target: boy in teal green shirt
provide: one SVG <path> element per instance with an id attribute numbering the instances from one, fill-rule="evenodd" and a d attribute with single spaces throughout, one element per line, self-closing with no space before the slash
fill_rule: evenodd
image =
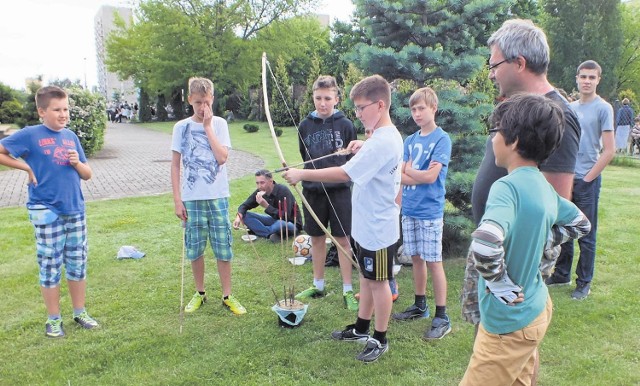
<path id="1" fill-rule="evenodd" d="M 478 291 L 481 321 L 472 356 L 461 385 L 498 384 L 512 384 L 517 380 L 530 385 L 538 347 L 544 336 L 552 316 L 552 303 L 539 269 L 543 251 L 568 240 L 581 237 L 590 231 L 590 222 L 574 204 L 558 195 L 537 167 L 556 147 L 562 137 L 563 110 L 555 103 L 544 97 L 531 94 L 519 94 L 498 105 L 492 116 L 492 142 L 496 165 L 507 169 L 509 174 L 495 182 L 491 187 L 485 213 L 478 228 L 473 234 L 472 249 L 479 276 Z"/>

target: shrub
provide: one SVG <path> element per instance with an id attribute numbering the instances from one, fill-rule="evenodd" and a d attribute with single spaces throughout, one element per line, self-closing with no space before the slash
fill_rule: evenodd
<path id="1" fill-rule="evenodd" d="M 275 127 L 274 130 L 277 137 L 280 137 L 282 135 L 283 131 L 281 128 Z"/>
<path id="2" fill-rule="evenodd" d="M 259 126 L 255 124 L 252 124 L 248 123 L 243 126 L 243 129 L 249 133 L 257 132 L 259 130 Z"/>
<path id="3" fill-rule="evenodd" d="M 91 92 L 83 89 L 74 87 L 66 90 L 69 96 L 70 116 L 69 129 L 76 133 L 87 157 L 96 153 L 102 148 L 104 141 L 104 134 L 107 119 L 106 114 L 106 103 L 104 99 L 100 94 Z"/>

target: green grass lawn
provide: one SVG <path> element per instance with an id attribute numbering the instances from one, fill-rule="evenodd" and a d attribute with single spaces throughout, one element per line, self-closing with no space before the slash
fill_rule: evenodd
<path id="1" fill-rule="evenodd" d="M 311 301 L 303 324 L 297 329 L 278 328 L 276 315 L 269 309 L 274 303 L 273 289 L 281 294 L 283 285 L 293 282 L 298 290 L 311 285 L 311 265 L 295 267 L 284 260 L 291 255 L 277 244 L 261 241 L 255 243 L 257 252 L 240 240 L 241 232 L 234 231 L 234 293 L 248 309 L 248 315 L 234 317 L 220 305 L 220 288 L 210 249 L 207 253 L 208 272 L 206 276 L 209 300 L 198 312 L 185 316 L 183 332 L 179 334 L 180 270 L 182 231 L 174 215 L 171 195 L 149 197 L 93 202 L 87 204 L 90 249 L 87 307 L 103 327 L 89 332 L 73 325 L 66 283 L 62 286 L 62 307 L 67 336 L 57 341 L 44 338 L 45 309 L 40 295 L 33 232 L 24 208 L 1 209 L 0 239 L 4 253 L 0 255 L 0 313 L 2 317 L 0 375 L 0 385 L 44 384 L 133 385 L 145 384 L 308 385 L 350 384 L 355 385 L 456 385 L 464 373 L 472 348 L 473 328 L 460 319 L 459 298 L 464 266 L 462 256 L 451 256 L 444 262 L 449 284 L 448 305 L 454 331 L 441 341 L 427 343 L 420 338 L 431 320 L 390 324 L 390 351 L 375 364 L 365 365 L 353 359 L 363 346 L 330 340 L 329 332 L 355 320 L 355 314 L 344 309 L 338 268 L 327 268 L 328 297 Z M 552 324 L 542 345 L 540 385 L 640 385 L 640 298 L 636 292 L 640 286 L 637 268 L 640 264 L 640 223 L 637 219 L 640 195 L 638 180 L 639 168 L 610 166 L 605 172 L 602 188 L 596 273 L 591 296 L 581 302 L 570 300 L 571 287 L 551 289 L 555 309 Z M 265 124 L 258 133 L 246 134 L 238 123 L 230 126 L 233 146 L 263 156 L 269 168 L 279 165 Z M 393 310 L 400 311 L 413 301 L 410 267 L 403 267 L 398 276 L 401 295 Z M 254 187 L 252 175 L 232 182 L 231 213 Z M 289 161 L 299 160 L 295 131 L 287 129 L 280 139 Z M 116 252 L 121 245 L 134 245 L 148 254 L 141 260 L 115 260 Z M 185 278 L 185 303 L 193 292 L 193 281 L 187 266 Z M 157 124 L 159 130 L 170 131 L 171 124 Z M 431 287 L 427 298 L 433 308 Z"/>

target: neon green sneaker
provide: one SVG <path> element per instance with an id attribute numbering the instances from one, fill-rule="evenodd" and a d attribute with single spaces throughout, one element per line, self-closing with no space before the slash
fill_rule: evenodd
<path id="1" fill-rule="evenodd" d="M 74 321 L 75 321 L 82 327 L 86 329 L 91 329 L 99 327 L 99 323 L 88 314 L 87 311 L 84 311 L 78 315 L 74 316 Z"/>
<path id="2" fill-rule="evenodd" d="M 354 295 L 354 291 L 347 291 L 343 296 L 345 305 L 348 310 L 353 311 L 358 311 L 359 309 L 359 304 Z"/>
<path id="3" fill-rule="evenodd" d="M 325 291 L 323 290 L 319 290 L 317 287 L 313 286 L 299 293 L 295 296 L 296 299 L 301 300 L 307 299 L 310 298 L 317 298 L 325 296 Z"/>
<path id="4" fill-rule="evenodd" d="M 225 306 L 232 312 L 236 315 L 239 315 L 246 314 L 246 309 L 242 306 L 238 300 L 231 295 L 228 295 L 230 296 L 226 299 L 223 298 L 222 302 L 224 306 Z"/>
<path id="5" fill-rule="evenodd" d="M 65 336 L 63 328 L 63 324 L 61 319 L 48 319 L 45 325 L 45 335 L 50 338 L 61 338 Z"/>
<path id="6" fill-rule="evenodd" d="M 193 296 L 192 298 L 185 308 L 185 312 L 190 313 L 194 312 L 200 308 L 206 301 L 206 295 L 200 295 L 197 291 Z"/>

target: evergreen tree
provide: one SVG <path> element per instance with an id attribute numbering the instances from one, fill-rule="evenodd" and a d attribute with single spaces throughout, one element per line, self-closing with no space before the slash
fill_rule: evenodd
<path id="1" fill-rule="evenodd" d="M 293 109 L 292 89 L 288 74 L 286 63 L 282 57 L 277 57 L 276 64 L 273 73 L 276 81 L 272 82 L 271 89 L 270 111 L 274 125 L 285 126 L 293 126 L 294 124 L 292 119 Z"/>
<path id="2" fill-rule="evenodd" d="M 545 16 L 544 28 L 548 38 L 551 51 L 551 61 L 548 74 L 551 81 L 558 86 L 570 91 L 576 87 L 576 70 L 579 64 L 586 60 L 594 60 L 599 63 L 603 70 L 603 75 L 597 93 L 607 98 L 615 96 L 617 80 L 614 70 L 619 60 L 623 39 L 619 6 L 620 0 L 545 0 L 544 4 Z"/>
<path id="3" fill-rule="evenodd" d="M 315 105 L 313 99 L 313 85 L 317 78 L 321 75 L 320 60 L 315 55 L 312 59 L 307 79 L 304 97 L 299 109 L 301 120 L 305 118 L 307 114 L 315 110 Z"/>
<path id="4" fill-rule="evenodd" d="M 459 224 L 468 221 L 462 217 L 470 217 L 470 194 L 476 169 L 483 153 L 483 146 L 486 130 L 486 118 L 492 109 L 492 98 L 469 84 L 486 65 L 489 52 L 485 41 L 498 22 L 505 17 L 511 3 L 507 0 L 442 0 L 436 1 L 408 0 L 401 2 L 386 0 L 355 0 L 356 14 L 371 44 L 357 44 L 350 57 L 366 74 L 379 74 L 396 85 L 391 113 L 393 122 L 405 133 L 411 133 L 418 129 L 412 121 L 408 104 L 408 97 L 417 87 L 430 86 L 437 92 L 439 99 L 439 111 L 436 118 L 437 124 L 452 136 L 453 148 L 447 184 L 447 200 L 457 208 L 458 213 L 447 213 L 445 221 L 445 237 L 451 241 L 461 234 Z"/>

